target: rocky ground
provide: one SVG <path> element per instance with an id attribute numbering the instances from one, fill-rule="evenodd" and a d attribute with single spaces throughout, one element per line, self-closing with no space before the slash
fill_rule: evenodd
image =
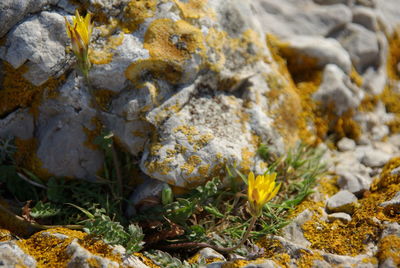
<path id="1" fill-rule="evenodd" d="M 165 184 L 185 189 L 189 189 L 225 172 L 225 166 L 234 164 L 244 172 L 262 173 L 268 164 L 255 153 L 260 144 L 266 144 L 271 153 L 283 156 L 298 140 L 326 149 L 324 160 L 328 167 L 328 173 L 320 178 L 314 192 L 292 212 L 292 221 L 279 235 L 266 237 L 256 243 L 262 252 L 254 259 L 250 256 L 224 256 L 206 247 L 186 261 L 193 264 L 202 260 L 212 267 L 400 267 L 400 17 L 400 0 L 228 0 L 163 0 L 101 0 L 79 1 L 55 0 L 1 0 L 0 7 L 0 138 L 14 137 L 17 150 L 14 162 L 44 179 L 56 176 L 94 181 L 102 168 L 105 156 L 94 142 L 102 124 L 113 133 L 118 146 L 129 154 L 138 166 L 137 176 L 144 182 L 129 195 L 132 205 L 159 193 Z M 81 232 L 60 228 L 42 231 L 24 239 L 18 239 L 7 215 L 2 211 L 0 218 L 0 255 L 0 267 L 120 267 L 181 267 L 158 263 L 139 253 L 128 255 L 122 247 L 112 247 Z M 64 17 L 70 18 L 77 9 L 93 13 L 95 27 L 90 48 L 90 59 L 93 65 L 89 76 L 101 109 L 101 120 L 92 104 L 87 85 L 74 69 L 74 59 L 68 48 L 69 41 L 65 32 Z M 136 213 L 133 205 L 127 208 L 127 215 Z"/>

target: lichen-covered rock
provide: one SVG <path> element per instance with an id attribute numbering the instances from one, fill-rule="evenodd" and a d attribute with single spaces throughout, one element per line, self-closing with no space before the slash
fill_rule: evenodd
<path id="1" fill-rule="evenodd" d="M 10 114 L 5 118 L 0 121 L 0 137 L 2 138 L 13 137 L 17 137 L 21 139 L 30 139 L 33 137 L 34 125 L 33 116 L 28 111 L 28 109 L 19 109 L 14 112 Z"/>
<path id="2" fill-rule="evenodd" d="M 305 222 L 310 220 L 313 214 L 313 212 L 308 209 L 306 209 L 298 215 L 297 216 L 289 225 L 285 226 L 282 230 L 282 237 L 294 243 L 305 247 L 308 247 L 312 244 L 304 237 L 302 228 L 301 227 Z"/>
<path id="3" fill-rule="evenodd" d="M 349 223 L 351 220 L 352 219 L 350 215 L 346 213 L 341 212 L 337 212 L 337 213 L 328 214 L 327 219 L 330 222 L 334 222 L 332 221 L 338 220 L 344 223 Z"/>

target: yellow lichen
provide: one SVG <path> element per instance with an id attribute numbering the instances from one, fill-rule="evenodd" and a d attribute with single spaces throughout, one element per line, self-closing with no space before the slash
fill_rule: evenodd
<path id="1" fill-rule="evenodd" d="M 191 0 L 187 1 L 173 0 L 178 7 L 183 17 L 189 19 L 198 19 L 207 15 L 209 16 L 213 16 L 213 14 L 210 9 L 206 8 L 206 3 L 207 5 L 208 0 Z"/>
<path id="2" fill-rule="evenodd" d="M 19 240 L 17 243 L 25 252 L 35 258 L 39 267 L 65 267 L 69 261 L 71 256 L 67 253 L 66 248 L 74 239 L 78 239 L 78 243 L 88 251 L 98 256 L 107 258 L 118 263 L 121 263 L 121 256 L 113 252 L 112 248 L 111 248 L 103 242 L 92 238 L 85 233 L 79 231 L 75 231 L 63 228 L 57 228 L 39 232 L 24 240 Z M 56 233 L 66 235 L 68 238 L 59 238 L 50 234 L 58 234 Z"/>
<path id="3" fill-rule="evenodd" d="M 125 33 L 130 33 L 136 31 L 139 27 L 146 19 L 154 16 L 156 11 L 157 1 L 155 0 L 131 0 L 124 9 L 123 14 L 123 18 L 121 24 L 121 26 Z"/>
<path id="4" fill-rule="evenodd" d="M 371 190 L 375 191 L 376 190 L 387 187 L 392 184 L 400 184 L 400 174 L 399 172 L 395 173 L 392 173 L 392 170 L 400 167 L 400 157 L 395 157 L 388 161 L 383 168 L 381 174 L 379 178 L 375 180 L 371 186 Z"/>
<path id="5" fill-rule="evenodd" d="M 161 268 L 161 267 L 153 263 L 153 261 L 152 261 L 141 253 L 134 253 L 134 255 L 138 257 L 144 264 L 151 268 Z"/>
<path id="6" fill-rule="evenodd" d="M 0 242 L 3 242 L 8 241 L 12 239 L 12 235 L 10 231 L 5 229 L 0 229 Z"/>
<path id="7" fill-rule="evenodd" d="M 152 58 L 160 59 L 167 62 L 172 61 L 181 62 L 190 58 L 191 54 L 200 52 L 204 50 L 203 36 L 200 30 L 185 21 L 181 20 L 174 22 L 173 20 L 165 18 L 166 19 L 158 19 L 153 21 L 148 28 L 145 34 L 144 41 L 144 48 L 148 50 Z"/>
<path id="8" fill-rule="evenodd" d="M 208 164 L 204 165 L 203 165 L 198 168 L 198 170 L 199 174 L 205 177 L 209 174 L 208 173 L 210 165 Z"/>
<path id="9" fill-rule="evenodd" d="M 380 240 L 378 247 L 379 249 L 377 256 L 381 264 L 382 263 L 386 260 L 390 258 L 393 262 L 394 266 L 399 267 L 400 267 L 400 237 L 399 237 L 395 235 L 389 235 Z"/>
<path id="10" fill-rule="evenodd" d="M 119 35 L 110 36 L 105 43 L 105 44 L 102 48 L 96 49 L 90 49 L 89 52 L 89 57 L 90 61 L 94 64 L 100 65 L 101 64 L 107 64 L 111 62 L 114 54 L 114 50 L 123 43 L 124 38 L 124 34 L 120 33 Z"/>
<path id="11" fill-rule="evenodd" d="M 191 174 L 194 170 L 202 161 L 200 157 L 196 155 L 191 155 L 184 164 L 180 167 L 183 172 L 187 175 Z"/>
<path id="12" fill-rule="evenodd" d="M 37 117 L 38 113 L 38 108 L 43 99 L 53 97 L 57 95 L 56 89 L 64 82 L 65 78 L 64 76 L 57 78 L 51 78 L 41 86 L 35 86 L 25 79 L 22 75 L 28 70 L 25 65 L 15 70 L 11 65 L 4 61 L 3 62 L 4 74 L 2 88 L 0 91 L 0 116 L 9 113 L 18 108 L 25 107 L 29 107 L 34 116 Z"/>
<path id="13" fill-rule="evenodd" d="M 96 89 L 94 92 L 94 93 L 96 100 L 97 105 L 99 105 L 102 110 L 107 111 L 111 100 L 116 94 L 115 92 L 107 89 Z"/>

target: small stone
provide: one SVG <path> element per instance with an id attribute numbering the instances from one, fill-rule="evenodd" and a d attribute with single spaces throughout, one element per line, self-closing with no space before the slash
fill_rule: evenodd
<path id="1" fill-rule="evenodd" d="M 346 137 L 343 137 L 337 144 L 337 146 L 340 151 L 351 151 L 355 149 L 356 145 L 355 141 Z"/>
<path id="2" fill-rule="evenodd" d="M 221 261 L 225 261 L 226 260 L 224 256 L 215 250 L 211 248 L 204 248 L 198 252 L 199 256 L 199 260 L 203 259 L 204 260 L 213 259 L 213 260 L 217 259 Z"/>
<path id="3" fill-rule="evenodd" d="M 378 26 L 376 14 L 373 9 L 365 7 L 360 6 L 358 7 L 353 8 L 352 13 L 353 11 L 353 22 L 359 24 L 363 26 L 369 30 L 374 32 L 377 30 Z"/>
<path id="4" fill-rule="evenodd" d="M 343 222 L 344 223 L 349 223 L 351 220 L 352 219 L 350 215 L 346 213 L 340 212 L 336 213 L 333 213 L 328 215 L 328 222 L 332 222 L 336 220 L 339 220 Z"/>
<path id="5" fill-rule="evenodd" d="M 0 267 L 35 267 L 37 266 L 36 262 L 33 257 L 25 253 L 15 242 L 11 241 L 6 241 L 8 242 L 0 242 Z"/>
<path id="6" fill-rule="evenodd" d="M 372 130 L 372 139 L 376 141 L 380 141 L 381 140 L 385 137 L 390 134 L 389 126 L 381 124 L 383 125 L 378 125 L 373 127 Z"/>
<path id="7" fill-rule="evenodd" d="M 326 205 L 328 212 L 344 212 L 350 214 L 352 214 L 354 210 L 357 200 L 356 196 L 350 192 L 346 190 L 342 190 L 337 193 L 328 199 Z"/>
<path id="8" fill-rule="evenodd" d="M 335 110 L 337 115 L 342 115 L 346 111 L 352 108 L 358 107 L 364 95 L 360 88 L 352 84 L 348 76 L 336 65 L 333 64 L 329 64 L 324 68 L 322 82 L 318 90 L 313 94 L 313 98 L 317 101 L 321 101 L 321 105 L 327 107 L 333 103 L 335 104 Z"/>
<path id="9" fill-rule="evenodd" d="M 257 264 L 253 263 L 248 264 L 245 266 L 242 267 L 244 268 L 275 268 L 282 267 L 273 261 L 271 260 L 257 260 Z"/>
<path id="10" fill-rule="evenodd" d="M 362 163 L 367 166 L 373 168 L 381 167 L 387 163 L 390 159 L 391 157 L 392 156 L 388 154 L 379 150 L 371 149 L 373 150 L 366 150 L 364 155 L 361 159 L 361 163 Z"/>
<path id="11" fill-rule="evenodd" d="M 343 171 L 339 174 L 339 178 L 337 182 L 338 186 L 343 190 L 347 190 L 355 195 L 360 197 L 365 191 L 369 189 L 372 179 L 370 178 L 368 173 L 364 172 L 362 174 L 358 172 Z"/>

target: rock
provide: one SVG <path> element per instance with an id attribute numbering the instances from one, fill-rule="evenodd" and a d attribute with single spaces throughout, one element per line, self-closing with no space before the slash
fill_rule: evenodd
<path id="1" fill-rule="evenodd" d="M 344 137 L 337 143 L 337 146 L 340 151 L 351 151 L 355 149 L 356 145 L 355 141 L 351 139 Z"/>
<path id="2" fill-rule="evenodd" d="M 396 222 L 384 222 L 384 227 L 381 235 L 381 239 L 387 236 L 391 235 L 395 235 L 399 237 L 400 237 L 400 224 Z"/>
<path id="3" fill-rule="evenodd" d="M 31 256 L 25 253 L 15 242 L 11 241 L 6 241 L 8 242 L 0 242 L 0 267 L 20 267 L 18 266 L 27 267 L 36 267 L 37 265 L 35 259 Z"/>
<path id="4" fill-rule="evenodd" d="M 321 6 L 315 3 L 311 0 L 305 0 L 299 5 L 298 1 L 294 0 L 287 1 L 259 0 L 254 9 L 255 14 L 263 26 L 266 32 L 269 32 L 282 37 L 292 36 L 296 34 L 301 35 L 306 35 L 325 36 L 334 29 L 351 21 L 352 17 L 350 9 L 342 4 L 338 4 L 326 6 Z"/>
<path id="5" fill-rule="evenodd" d="M 136 210 L 135 206 L 139 204 L 143 199 L 151 197 L 155 197 L 159 198 L 161 195 L 162 190 L 167 186 L 167 184 L 158 180 L 155 180 L 148 177 L 146 177 L 145 181 L 137 187 L 135 189 L 131 194 L 129 198 L 129 204 L 126 210 L 126 214 L 129 218 L 130 217 L 136 214 Z M 146 206 L 144 206 L 145 210 Z"/>
<path id="6" fill-rule="evenodd" d="M 362 163 L 367 166 L 372 168 L 381 167 L 389 161 L 391 157 L 391 155 L 382 151 L 374 149 L 367 149 L 364 153 L 361 159 L 361 163 Z"/>
<path id="7" fill-rule="evenodd" d="M 349 109 L 358 107 L 364 95 L 362 91 L 357 87 L 351 83 L 349 79 L 342 70 L 335 65 L 330 64 L 325 67 L 322 82 L 318 90 L 313 94 L 313 98 L 317 101 L 320 101 L 322 105 L 326 107 L 332 103 L 336 104 L 335 105 L 335 110 L 337 115 L 341 115 Z"/>
<path id="8" fill-rule="evenodd" d="M 322 258 L 332 266 L 351 267 L 371 268 L 375 268 L 377 267 L 376 263 L 373 263 L 373 260 L 369 262 L 368 259 L 372 259 L 369 255 L 365 254 L 366 255 L 346 256 L 333 254 L 329 253 L 321 252 Z"/>
<path id="9" fill-rule="evenodd" d="M 371 132 L 372 136 L 372 139 L 376 141 L 379 141 L 386 137 L 390 134 L 390 130 L 388 126 L 383 124 L 381 125 L 375 126 L 373 127 Z"/>
<path id="10" fill-rule="evenodd" d="M 286 46 L 285 49 L 290 51 L 295 54 L 317 60 L 316 67 L 322 68 L 329 64 L 336 65 L 342 70 L 346 73 L 349 74 L 351 70 L 351 62 L 350 57 L 344 48 L 340 44 L 337 40 L 330 38 L 325 38 L 317 36 L 293 36 L 286 38 L 282 39 Z"/>
<path id="11" fill-rule="evenodd" d="M 60 89 L 60 95 L 56 98 L 49 99 L 42 103 L 39 109 L 39 116 L 36 125 L 37 129 L 35 137 L 37 141 L 38 146 L 36 154 L 42 163 L 42 167 L 55 176 L 79 178 L 93 180 L 96 178 L 96 174 L 103 165 L 103 155 L 93 143 L 96 136 L 100 135 L 100 131 L 92 120 L 96 115 L 95 110 L 90 107 L 90 98 L 81 80 L 76 78 L 76 74 L 72 73 L 65 84 Z"/>
<path id="12" fill-rule="evenodd" d="M 378 95 L 382 93 L 385 87 L 387 82 L 386 71 L 385 69 L 381 67 L 376 70 L 374 67 L 371 67 L 367 68 L 363 75 L 363 83 L 362 87 L 369 93 L 373 95 Z"/>
<path id="13" fill-rule="evenodd" d="M 35 85 L 40 85 L 47 81 L 50 77 L 59 75 L 68 67 L 67 60 L 67 56 L 65 52 L 65 46 L 67 42 L 67 35 L 65 29 L 65 24 L 64 17 L 58 13 L 44 11 L 39 14 L 32 16 L 16 26 L 7 36 L 7 40 L 5 46 L 5 53 L 3 59 L 10 63 L 14 68 L 18 68 L 26 63 L 28 70 L 24 73 L 24 77 Z"/>
<path id="14" fill-rule="evenodd" d="M 245 268 L 277 268 L 281 266 L 274 262 L 275 261 L 265 259 L 265 260 L 260 259 L 255 263 L 250 263 L 242 267 Z"/>
<path id="15" fill-rule="evenodd" d="M 375 33 L 378 29 L 378 25 L 377 18 L 375 11 L 373 9 L 361 6 L 357 6 L 352 9 L 353 17 L 353 18 L 352 22 L 361 25 L 367 29 Z"/>
<path id="16" fill-rule="evenodd" d="M 0 28 L 0 38 L 4 36 L 10 29 L 27 15 L 30 14 L 37 13 L 45 7 L 49 5 L 55 5 L 59 0 L 2 0 L 0 3 L 0 21 L 2 21 Z"/>
<path id="17" fill-rule="evenodd" d="M 398 4 L 397 0 L 387 0 L 383 1 L 376 1 L 376 8 L 381 24 L 384 28 L 384 32 L 385 32 L 389 35 L 393 34 L 394 31 L 399 24 L 400 22 L 400 11 L 398 8 Z"/>
<path id="18" fill-rule="evenodd" d="M 359 73 L 363 73 L 369 66 L 373 66 L 377 67 L 380 57 L 379 52 L 379 48 L 378 39 L 376 34 L 357 24 L 352 23 L 347 25 L 345 29 L 339 32 L 332 35 L 332 37 L 336 38 L 346 50 L 350 55 L 353 64 Z"/>
<path id="19" fill-rule="evenodd" d="M 355 195 L 350 192 L 346 190 L 342 190 L 337 193 L 328 199 L 326 205 L 328 212 L 344 212 L 351 215 L 352 214 L 354 209 L 357 202 L 357 199 Z"/>
<path id="20" fill-rule="evenodd" d="M 289 225 L 285 226 L 282 230 L 282 237 L 293 243 L 300 245 L 304 247 L 309 247 L 311 244 L 304 236 L 303 234 L 302 225 L 306 222 L 310 220 L 313 214 L 313 212 L 308 209 L 306 209 L 297 216 Z"/>
<path id="21" fill-rule="evenodd" d="M 356 195 L 357 196 L 361 197 L 364 192 L 368 190 L 372 182 L 372 180 L 366 172 L 363 172 L 363 174 L 358 173 L 357 171 L 353 172 L 347 171 L 336 173 L 340 176 L 337 182 L 338 186 L 343 190 L 346 190 Z"/>
<path id="22" fill-rule="evenodd" d="M 34 124 L 33 117 L 31 113 L 29 113 L 28 109 L 19 109 L 0 120 L 0 138 L 13 137 L 17 137 L 24 140 L 31 139 L 33 136 L 34 128 Z"/>
<path id="23" fill-rule="evenodd" d="M 90 72 L 90 78 L 94 87 L 111 90 L 111 91 L 118 92 L 127 86 L 128 79 L 125 75 L 125 71 L 129 65 L 136 61 L 149 58 L 149 52 L 143 48 L 143 45 L 139 38 L 132 35 L 119 33 L 107 38 L 118 45 L 113 44 L 110 45 L 111 41 L 103 40 L 96 40 L 97 43 L 93 53 L 95 55 L 99 54 L 99 56 L 91 56 L 94 60 L 94 65 Z M 104 56 L 105 53 L 107 57 Z"/>
<path id="24" fill-rule="evenodd" d="M 315 3 L 322 5 L 331 5 L 342 4 L 349 5 L 355 0 L 314 0 Z"/>
<path id="25" fill-rule="evenodd" d="M 215 262 L 219 263 L 223 261 L 226 261 L 225 257 L 213 249 L 209 248 L 203 248 L 197 253 L 198 257 L 198 262 L 204 262 L 209 263 L 210 261 L 214 263 Z"/>
<path id="26" fill-rule="evenodd" d="M 328 215 L 328 221 L 331 222 L 335 221 L 336 220 L 342 221 L 344 223 L 349 223 L 351 220 L 352 219 L 350 215 L 342 212 L 337 212 L 339 213 L 333 213 Z"/>
<path id="27" fill-rule="evenodd" d="M 93 254 L 89 251 L 81 246 L 75 238 L 67 247 L 65 252 L 70 256 L 69 262 L 67 263 L 68 267 L 78 268 L 79 267 L 89 268 L 93 266 L 91 266 L 90 262 L 94 261 L 98 267 L 108 267 L 112 268 L 121 267 L 118 263 L 106 258 L 101 257 Z"/>

